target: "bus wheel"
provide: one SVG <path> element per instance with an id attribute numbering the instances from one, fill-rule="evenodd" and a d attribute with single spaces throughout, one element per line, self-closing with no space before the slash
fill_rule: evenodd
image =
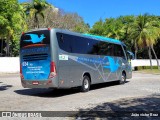
<path id="1" fill-rule="evenodd" d="M 118 82 L 121 84 L 125 84 L 126 80 L 126 74 L 123 72 L 121 76 L 121 80 Z"/>
<path id="2" fill-rule="evenodd" d="M 83 82 L 81 88 L 81 92 L 88 92 L 90 88 L 90 78 L 89 77 L 85 75 L 83 78 Z"/>

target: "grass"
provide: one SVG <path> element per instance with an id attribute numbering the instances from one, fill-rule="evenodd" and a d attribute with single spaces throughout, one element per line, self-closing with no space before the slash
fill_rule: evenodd
<path id="1" fill-rule="evenodd" d="M 159 74 L 160 74 L 160 70 L 156 69 L 151 69 L 153 70 L 149 69 L 140 69 L 142 70 L 137 70 L 144 73 Z"/>

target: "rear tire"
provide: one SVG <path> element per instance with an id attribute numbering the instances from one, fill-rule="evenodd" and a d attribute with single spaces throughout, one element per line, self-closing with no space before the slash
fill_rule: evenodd
<path id="1" fill-rule="evenodd" d="M 81 92 L 88 92 L 90 88 L 90 83 L 91 85 L 90 80 L 90 78 L 89 77 L 85 75 L 83 78 L 83 80 L 81 88 Z"/>

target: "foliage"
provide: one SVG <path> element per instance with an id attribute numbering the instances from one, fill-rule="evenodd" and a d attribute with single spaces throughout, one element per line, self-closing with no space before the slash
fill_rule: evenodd
<path id="1" fill-rule="evenodd" d="M 104 22 L 101 19 L 93 25 L 93 26 L 90 30 L 89 32 L 92 34 L 101 35 L 107 37 L 113 38 L 115 39 L 119 39 L 125 42 L 129 49 L 131 49 L 132 45 L 130 43 L 131 41 L 129 37 L 129 28 L 130 24 L 134 21 L 134 16 L 121 16 L 117 18 L 106 18 Z"/>
<path id="2" fill-rule="evenodd" d="M 89 25 L 85 24 L 82 17 L 75 13 L 66 13 L 61 11 L 57 8 L 56 8 L 52 5 L 47 3 L 46 0 L 33 0 L 32 2 L 18 3 L 18 0 L 1 0 L 0 2 L 0 6 L 4 6 L 0 8 L 0 39 L 6 40 L 7 45 L 5 49 L 6 51 L 6 55 L 9 56 L 17 56 L 19 51 L 19 42 L 21 33 L 31 29 L 49 27 L 68 29 L 72 31 L 81 32 L 87 32 L 89 29 Z"/>
<path id="3" fill-rule="evenodd" d="M 106 18 L 104 21 L 101 19 L 95 23 L 91 29 L 89 25 L 84 22 L 83 18 L 76 13 L 67 13 L 60 9 L 56 8 L 52 5 L 46 2 L 46 0 L 32 0 L 32 2 L 18 3 L 18 0 L 1 0 L 0 3 L 0 10 L 0 40 L 5 38 L 7 45 L 6 49 L 7 51 L 7 55 L 9 55 L 9 45 L 11 49 L 10 52 L 12 56 L 17 56 L 19 48 L 19 40 L 21 32 L 24 31 L 37 28 L 42 28 L 46 27 L 67 29 L 73 31 L 83 33 L 88 33 L 99 35 L 116 39 L 119 39 L 124 42 L 127 46 L 129 50 L 134 50 L 138 57 L 139 58 L 146 58 L 147 52 L 148 50 L 151 57 L 154 53 L 155 58 L 157 58 L 155 53 L 160 53 L 159 45 L 160 21 L 160 17 L 151 15 L 144 14 L 146 15 L 132 16 L 121 16 L 117 18 Z M 155 47 L 155 52 L 154 50 Z"/>
<path id="4" fill-rule="evenodd" d="M 139 66 L 135 68 L 137 69 L 135 70 L 141 70 L 150 69 L 150 66 Z M 153 69 L 157 69 L 158 67 L 157 66 L 153 66 Z"/>
<path id="5" fill-rule="evenodd" d="M 140 42 L 139 40 L 138 42 L 136 37 L 137 35 L 139 30 L 135 28 L 139 20 L 139 16 L 121 16 L 117 18 L 106 18 L 105 21 L 100 20 L 96 22 L 90 30 L 89 32 L 92 34 L 101 35 L 106 37 L 110 37 L 115 39 L 119 39 L 124 42 L 127 46 L 128 49 L 133 51 L 134 50 L 138 53 L 138 57 L 142 57 L 142 53 L 146 51 L 144 47 L 146 46 L 144 41 L 142 42 L 141 43 L 144 43 L 140 45 Z M 150 31 L 147 36 L 149 36 L 149 39 L 146 44 L 153 43 L 152 45 L 154 46 L 156 45 L 158 41 L 157 37 L 159 37 L 159 32 L 160 34 L 158 27 L 160 24 L 159 18 L 158 16 L 140 15 L 142 16 L 146 16 L 148 22 L 146 27 L 149 28 L 149 32 Z M 139 43 L 139 47 L 138 49 L 138 44 L 135 42 L 137 42 Z M 146 29 L 145 27 L 144 32 Z M 147 58 L 146 55 L 145 58 Z"/>
<path id="6" fill-rule="evenodd" d="M 104 24 L 102 20 L 101 18 L 100 20 L 93 25 L 92 30 L 91 28 L 89 32 L 92 34 L 98 35 L 102 35 L 103 37 L 105 30 Z"/>
<path id="7" fill-rule="evenodd" d="M 146 48 L 148 49 L 148 53 L 150 60 L 151 68 L 152 70 L 152 63 L 151 58 L 152 60 L 151 50 L 152 50 L 155 57 L 157 61 L 158 68 L 160 69 L 159 66 L 159 64 L 157 56 L 153 47 L 156 44 L 159 37 L 160 30 L 159 26 L 160 28 L 159 19 L 158 21 L 157 17 L 153 16 L 150 16 L 146 14 L 144 15 L 139 15 L 132 25 L 131 26 L 132 29 L 130 29 L 130 34 L 131 38 L 133 38 L 135 46 L 138 46 L 140 48 Z"/>
<path id="8" fill-rule="evenodd" d="M 26 26 L 24 20 L 25 16 L 23 16 L 24 14 L 23 15 L 23 10 L 21 9 L 23 9 L 20 4 L 19 5 L 17 0 L 1 0 L 0 2 L 0 6 L 4 6 L 2 7 L 0 7 L 0 29 L 1 27 L 0 32 L 0 39 L 6 39 L 7 46 L 6 47 L 6 53 L 8 57 L 10 53 L 9 48 L 9 44 L 11 41 L 15 41 L 17 40 L 19 36 L 16 35 L 19 35 L 22 30 L 26 30 Z"/>
<path id="9" fill-rule="evenodd" d="M 23 9 L 24 7 L 24 12 L 25 12 L 28 18 L 27 21 L 28 19 L 28 26 L 30 26 L 34 28 L 35 30 L 35 28 L 39 28 L 40 27 L 39 23 L 40 25 L 40 19 L 43 23 L 44 21 L 45 16 L 44 10 L 45 12 L 45 9 L 53 7 L 54 6 L 52 6 L 45 1 L 47 0 L 33 0 L 33 1 L 29 3 L 29 2 L 22 3 Z"/>
<path id="10" fill-rule="evenodd" d="M 152 67 L 152 61 L 151 63 L 152 56 L 151 49 L 157 61 L 157 65 L 159 66 L 158 58 L 154 49 L 154 46 L 157 44 L 160 33 L 160 21 L 158 16 L 152 16 L 145 14 L 144 15 L 134 16 L 121 16 L 117 18 L 107 18 L 104 22 L 101 20 L 100 20 L 94 24 L 92 28 L 89 32 L 92 34 L 101 35 L 106 37 L 110 37 L 115 39 L 119 39 L 123 41 L 127 45 L 128 49 L 133 50 L 134 48 L 135 52 L 135 58 L 137 58 L 137 53 L 143 53 L 147 47 L 151 65 Z"/>
<path id="11" fill-rule="evenodd" d="M 52 8 L 48 8 L 43 12 L 45 13 L 44 16 L 44 23 L 42 20 L 39 25 L 43 28 L 43 27 L 47 27 L 56 28 L 65 29 L 77 32 L 87 32 L 89 29 L 88 25 L 84 23 L 83 18 L 81 17 L 76 13 L 67 13 L 63 11 L 62 10 L 57 8 L 51 7 Z"/>

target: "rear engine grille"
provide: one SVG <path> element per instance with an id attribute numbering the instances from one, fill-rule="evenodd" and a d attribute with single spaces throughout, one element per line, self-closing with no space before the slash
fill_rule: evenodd
<path id="1" fill-rule="evenodd" d="M 24 55 L 23 58 L 24 61 L 33 61 L 42 60 L 46 60 L 48 56 L 48 54 L 33 54 L 31 55 Z"/>

